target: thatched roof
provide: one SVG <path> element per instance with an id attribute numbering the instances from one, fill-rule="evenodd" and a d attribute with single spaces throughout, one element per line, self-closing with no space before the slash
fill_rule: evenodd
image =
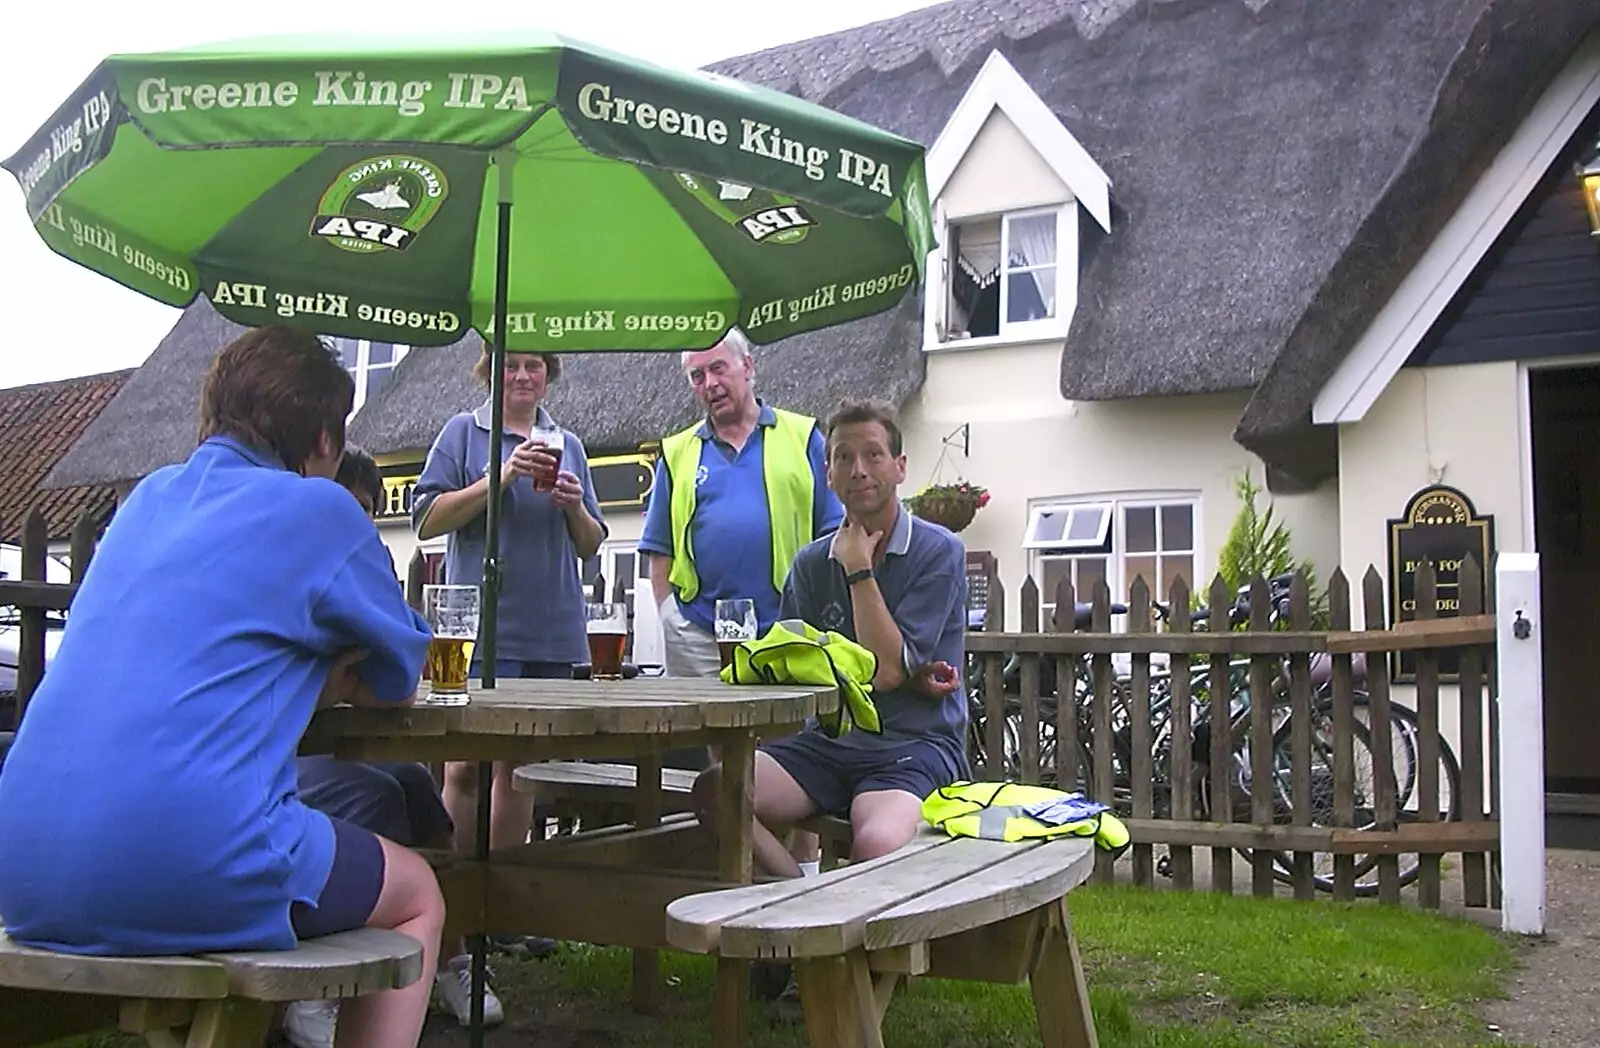
<path id="1" fill-rule="evenodd" d="M 141 477 L 162 466 L 185 459 L 196 445 L 200 383 L 212 358 L 228 342 L 246 329 L 221 317 L 202 296 L 186 309 L 146 362 L 138 368 L 46 477 L 43 486 L 49 488 L 91 484 L 112 484 Z"/>
<path id="2" fill-rule="evenodd" d="M 213 355 L 245 329 L 221 317 L 202 297 L 185 310 L 177 324 L 45 479 L 44 488 L 134 480 L 160 467 L 184 459 L 194 447 L 200 382 Z M 776 405 L 822 415 L 846 395 L 871 391 L 902 405 L 922 384 L 921 311 L 913 297 L 893 310 L 848 326 L 797 336 L 756 350 L 758 393 Z M 563 356 L 563 376 L 553 387 L 547 404 L 554 416 L 578 433 L 592 451 L 633 449 L 688 424 L 696 412 L 676 354 L 588 353 Z M 483 402 L 485 392 L 471 373 L 482 343 L 474 334 L 451 346 L 413 350 L 399 365 L 379 396 L 359 410 L 349 425 L 348 438 L 379 454 L 427 449 L 449 416 Z"/>
<path id="3" fill-rule="evenodd" d="M 755 350 L 758 393 L 771 404 L 823 416 L 843 395 L 870 392 L 903 404 L 921 385 L 924 373 L 920 306 L 909 296 L 895 310 L 845 326 L 797 336 Z M 676 353 L 585 353 L 562 355 L 562 376 L 552 387 L 546 404 L 555 418 L 579 434 L 590 451 L 631 449 L 682 428 L 697 411 Z M 483 345 L 475 334 L 450 348 L 414 350 L 400 363 L 379 399 L 360 410 L 350 425 L 349 438 L 377 453 L 428 447 L 450 415 L 482 403 L 486 391 L 471 373 Z"/>
<path id="4" fill-rule="evenodd" d="M 1307 484 L 1333 474 L 1336 469 L 1336 427 L 1312 427 L 1309 414 L 1315 397 L 1481 175 L 1588 32 L 1600 28 L 1600 4 L 1592 0 L 1495 0 L 1477 5 L 1482 11 L 1467 28 L 1432 99 L 1427 123 L 1407 144 L 1403 163 L 1383 185 L 1381 194 L 1349 235 L 1347 243 L 1303 309 L 1257 386 L 1234 435 L 1241 443 Z"/>
<path id="5" fill-rule="evenodd" d="M 1332 470 L 1332 433 L 1318 434 L 1304 447 L 1312 398 L 1441 222 L 1600 14 L 1595 0 L 1375 0 L 1308 4 L 1269 0 L 957 0 L 902 17 L 718 63 L 716 71 L 786 90 L 930 145 L 992 49 L 1002 53 L 1110 176 L 1116 209 L 1111 236 L 1091 242 L 1080 277 L 1080 300 L 1061 364 L 1061 391 L 1069 399 L 1098 400 L 1260 388 L 1235 435 L 1276 465 L 1312 474 Z"/>
<path id="6" fill-rule="evenodd" d="M 1600 23 L 1600 5 L 1591 0 L 1371 0 L 1309 4 L 1272 0 L 956 0 L 896 18 L 715 63 L 713 70 L 795 94 L 931 145 L 991 50 L 1001 52 L 1111 177 L 1115 208 L 1112 233 L 1086 241 L 1076 316 L 1061 360 L 1061 394 L 1071 399 L 1104 399 L 1257 389 L 1235 436 L 1279 469 L 1309 482 L 1333 469 L 1333 433 L 1309 427 L 1309 403 L 1366 323 L 1588 29 Z M 909 299 L 897 312 L 759 350 L 760 389 L 777 404 L 823 412 L 841 392 L 880 392 L 902 402 L 922 384 L 918 307 Z M 690 400 L 671 355 L 569 355 L 550 408 L 595 448 L 620 448 L 658 437 L 692 416 Z M 482 399 L 469 373 L 478 344 L 471 339 L 452 348 L 414 352 L 352 424 L 352 437 L 379 452 L 426 447 L 445 417 Z M 92 429 L 122 442 L 78 463 L 86 473 L 59 467 L 51 477 L 73 482 L 157 461 L 188 438 L 200 363 L 182 380 L 172 370 L 182 353 L 167 348 L 182 322 L 151 361 L 163 375 L 133 380 L 118 400 L 141 398 L 156 384 L 168 409 L 180 398 L 190 410 L 174 417 L 145 407 L 106 415 L 151 426 Z M 162 418 L 182 432 L 182 440 L 158 434 Z"/>

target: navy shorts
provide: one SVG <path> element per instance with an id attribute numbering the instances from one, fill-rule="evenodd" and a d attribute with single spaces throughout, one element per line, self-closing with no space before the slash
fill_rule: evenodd
<path id="1" fill-rule="evenodd" d="M 332 818 L 344 821 L 408 847 L 426 847 L 453 831 L 453 825 L 428 767 L 408 762 L 368 763 L 336 760 L 326 755 L 296 758 L 297 793 L 302 803 Z"/>
<path id="2" fill-rule="evenodd" d="M 379 839 L 373 834 L 340 819 L 331 818 L 335 835 L 335 856 L 328 879 L 314 907 L 296 901 L 290 908 L 291 924 L 298 939 L 309 939 L 366 926 L 377 904 L 385 876 L 386 862 Z"/>
<path id="3" fill-rule="evenodd" d="M 770 755 L 795 780 L 823 814 L 847 817 L 854 797 L 865 792 L 896 790 L 913 794 L 921 800 L 964 776 L 957 763 L 945 750 L 931 741 L 919 740 L 869 749 L 846 747 L 817 731 L 805 731 L 760 745 L 759 750 Z"/>

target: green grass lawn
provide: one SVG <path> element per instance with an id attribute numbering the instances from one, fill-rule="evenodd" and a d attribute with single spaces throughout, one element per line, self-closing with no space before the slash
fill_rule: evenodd
<path id="1" fill-rule="evenodd" d="M 1318 901 L 1313 903 L 1086 886 L 1070 896 L 1102 1048 L 1451 1048 L 1508 1043 L 1489 1032 L 1471 1011 L 1475 1002 L 1500 995 L 1501 976 L 1515 964 L 1512 941 L 1471 923 L 1408 909 Z M 714 968 L 709 958 L 664 953 L 663 972 L 668 980 L 662 1016 L 632 1016 L 627 1004 L 631 973 L 628 951 L 568 945 L 554 959 L 497 963 L 495 983 L 507 1005 L 508 1023 L 490 1037 L 490 1045 L 561 1046 L 579 1044 L 695 1048 L 710 1044 Z M 1011 1048 L 1039 1044 L 1027 988 L 922 980 L 898 993 L 885 1022 L 885 1044 L 921 1048 Z M 764 1005 L 755 1005 L 751 1048 L 803 1048 L 803 1028 L 772 1020 Z M 423 1045 L 464 1044 L 461 1033 L 434 1021 Z M 108 1038 L 80 1044 L 121 1045 Z"/>

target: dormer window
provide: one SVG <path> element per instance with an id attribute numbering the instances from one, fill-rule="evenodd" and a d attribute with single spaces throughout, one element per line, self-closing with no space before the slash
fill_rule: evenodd
<path id="1" fill-rule="evenodd" d="M 1077 304 L 1079 222 L 1090 222 L 1109 233 L 1111 223 L 1109 178 L 1001 54 L 992 52 L 928 153 L 927 167 L 938 245 L 930 257 L 928 292 L 925 297 L 925 347 L 929 350 L 1066 339 Z"/>
<path id="2" fill-rule="evenodd" d="M 948 228 L 945 327 L 939 340 L 944 343 L 977 338 L 1020 338 L 1034 332 L 1049 335 L 1065 292 L 1059 285 L 1063 271 L 1058 253 L 1066 207 L 1056 206 L 949 223 Z"/>

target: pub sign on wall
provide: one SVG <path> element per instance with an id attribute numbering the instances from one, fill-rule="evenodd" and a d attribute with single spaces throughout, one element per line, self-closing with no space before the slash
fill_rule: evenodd
<path id="1" fill-rule="evenodd" d="M 592 481 L 598 499 L 603 509 L 642 508 L 653 479 L 654 455 L 641 453 L 594 457 L 589 460 Z M 422 462 L 411 462 L 383 468 L 383 490 L 377 515 L 381 521 L 409 518 L 415 486 L 422 468 Z"/>
<path id="2" fill-rule="evenodd" d="M 1488 601 L 1490 572 L 1494 550 L 1493 516 L 1480 516 L 1467 495 L 1451 486 L 1435 485 L 1418 490 L 1408 501 L 1401 518 L 1387 521 L 1390 622 L 1417 620 L 1416 574 L 1424 560 L 1432 560 L 1436 576 L 1435 617 L 1446 618 L 1460 616 L 1460 582 L 1469 557 L 1474 558 L 1484 600 Z M 1395 682 L 1415 681 L 1416 653 L 1399 652 L 1390 671 Z M 1454 680 L 1458 671 L 1456 650 L 1448 649 L 1439 653 L 1440 680 Z"/>

